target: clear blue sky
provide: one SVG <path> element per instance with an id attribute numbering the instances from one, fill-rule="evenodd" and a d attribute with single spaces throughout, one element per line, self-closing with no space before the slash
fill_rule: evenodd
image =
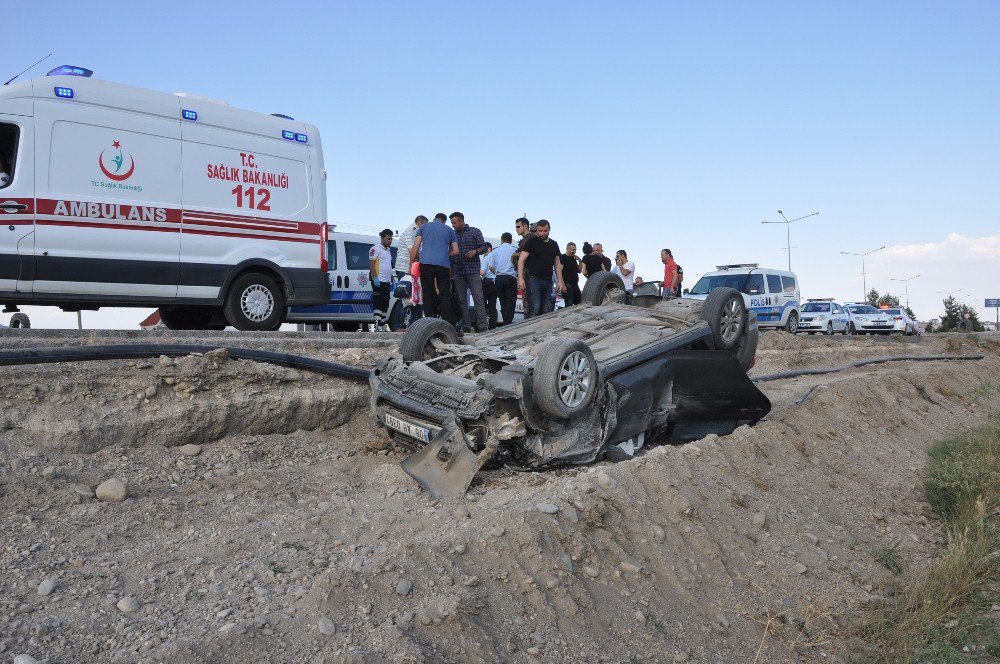
<path id="1" fill-rule="evenodd" d="M 901 292 L 888 278 L 925 274 L 910 284 L 910 297 L 919 316 L 927 319 L 941 310 L 939 290 L 963 289 L 978 308 L 984 297 L 1000 297 L 999 256 L 987 253 L 983 269 L 965 270 L 959 258 L 1000 233 L 1000 2 L 713 2 L 413 2 L 75 3 L 41 1 L 9 3 L 5 10 L 5 78 L 52 50 L 56 55 L 28 77 L 65 62 L 92 68 L 98 77 L 169 92 L 182 91 L 224 99 L 236 107 L 285 113 L 320 127 L 329 177 L 329 216 L 335 222 L 401 228 L 419 213 L 460 210 L 488 235 L 500 235 L 522 213 L 551 220 L 557 241 L 602 241 L 608 249 L 626 248 L 646 279 L 662 274 L 657 251 L 669 245 L 687 272 L 687 285 L 718 262 L 753 261 L 780 268 L 786 263 L 784 226 L 761 226 L 761 220 L 821 213 L 792 227 L 792 264 L 807 296 L 861 297 L 860 264 L 839 251 L 943 243 L 950 232 L 967 240 L 914 254 L 904 249 L 869 260 L 869 287 Z"/>

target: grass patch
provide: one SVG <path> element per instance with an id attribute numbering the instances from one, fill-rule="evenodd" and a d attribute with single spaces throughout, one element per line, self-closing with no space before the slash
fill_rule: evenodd
<path id="1" fill-rule="evenodd" d="M 868 607 L 858 633 L 867 644 L 861 662 L 965 662 L 1000 656 L 1000 617 L 991 614 L 990 605 L 1000 603 L 1000 420 L 994 420 L 987 426 L 943 441 L 932 449 L 924 484 L 925 496 L 947 532 L 946 543 L 935 559 L 919 577 L 893 585 L 888 598 Z M 902 572 L 902 559 L 897 545 L 873 552 L 874 559 L 897 575 Z"/>

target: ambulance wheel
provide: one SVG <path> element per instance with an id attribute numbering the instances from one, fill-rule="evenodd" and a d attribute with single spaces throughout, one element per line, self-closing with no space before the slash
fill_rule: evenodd
<path id="1" fill-rule="evenodd" d="M 229 324 L 241 331 L 270 331 L 280 328 L 285 307 L 285 298 L 281 289 L 272 278 L 263 274 L 251 272 L 241 275 L 232 283 L 226 297 L 224 308 L 224 315 Z"/>
<path id="2" fill-rule="evenodd" d="M 10 328 L 17 328 L 30 329 L 30 321 L 28 316 L 23 313 L 19 312 L 12 315 L 10 321 Z"/>

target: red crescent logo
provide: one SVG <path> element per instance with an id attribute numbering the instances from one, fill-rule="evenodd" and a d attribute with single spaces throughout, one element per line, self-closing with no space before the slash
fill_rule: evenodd
<path id="1" fill-rule="evenodd" d="M 130 157 L 130 163 L 131 161 L 130 169 L 125 173 L 121 175 L 116 175 L 109 172 L 103 164 L 103 150 L 99 157 L 99 166 L 104 175 L 110 179 L 116 181 L 124 181 L 133 175 L 135 168 L 134 158 Z"/>

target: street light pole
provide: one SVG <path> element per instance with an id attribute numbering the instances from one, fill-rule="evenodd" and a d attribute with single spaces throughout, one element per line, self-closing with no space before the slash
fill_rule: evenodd
<path id="1" fill-rule="evenodd" d="M 791 254 L 790 227 L 791 223 L 810 217 L 818 215 L 818 211 L 801 217 L 789 220 L 784 214 L 782 210 L 778 210 L 778 214 L 782 216 L 783 221 L 761 221 L 762 224 L 786 224 L 786 233 L 788 256 L 788 271 L 791 272 Z"/>
<path id="2" fill-rule="evenodd" d="M 867 298 L 868 294 L 866 282 L 865 261 L 866 256 L 886 248 L 883 246 L 876 249 L 861 253 L 841 251 L 840 254 L 856 256 L 861 258 L 862 265 L 863 285 L 863 290 L 864 292 L 862 301 L 867 302 Z"/>
<path id="3" fill-rule="evenodd" d="M 911 277 L 905 279 L 889 278 L 893 281 L 903 282 L 904 284 L 906 304 L 906 308 L 909 309 L 908 292 L 908 282 L 920 276 L 922 276 L 918 274 Z"/>

